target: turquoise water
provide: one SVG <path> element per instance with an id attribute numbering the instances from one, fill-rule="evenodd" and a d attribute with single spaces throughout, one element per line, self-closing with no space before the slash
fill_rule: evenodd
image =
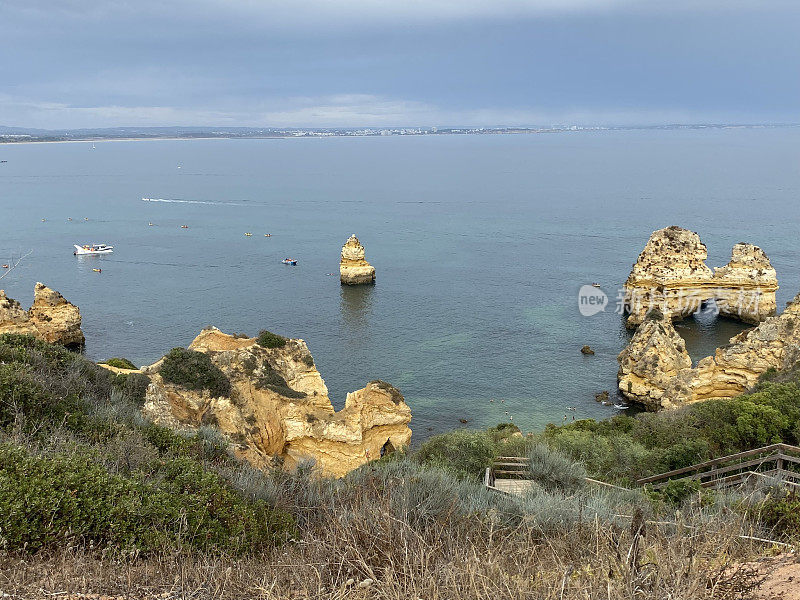
<path id="1" fill-rule="evenodd" d="M 459 426 L 461 417 L 477 428 L 513 418 L 523 429 L 538 429 L 548 422 L 613 415 L 617 410 L 596 404 L 594 393 L 615 388 L 616 356 L 629 337 L 613 307 L 618 289 L 652 230 L 674 224 L 697 230 L 709 248 L 711 267 L 726 263 L 733 243 L 746 240 L 764 247 L 780 278 L 779 307 L 800 289 L 797 241 L 800 218 L 800 129 L 729 129 L 719 130 L 621 131 L 523 135 L 119 142 L 46 144 L 0 146 L 0 219 L 0 263 L 33 250 L 0 284 L 10 296 L 30 304 L 34 281 L 46 282 L 82 308 L 89 357 L 125 356 L 140 364 L 155 361 L 173 346 L 186 346 L 201 328 L 212 323 L 225 331 L 254 333 L 263 328 L 307 341 L 337 406 L 370 379 L 381 378 L 399 386 L 413 410 L 415 438 Z M 338 279 L 338 252 L 350 233 L 357 233 L 378 273 L 375 287 L 341 288 Z M 690 319 L 679 326 L 694 358 L 702 357 L 742 328 L 735 322 Z M 578 314 L 577 289 L 597 281 L 612 300 L 607 311 L 586 319 Z M 75 258 L 72 243 L 114 243 L 116 252 L 106 257 Z M 297 268 L 279 264 L 286 255 L 299 259 Z M 593 358 L 579 354 L 584 343 L 596 349 Z M 172 202 L 142 202 L 143 196 Z"/>

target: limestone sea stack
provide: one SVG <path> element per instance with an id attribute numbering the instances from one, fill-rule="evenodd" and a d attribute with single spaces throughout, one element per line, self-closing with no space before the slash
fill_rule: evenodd
<path id="1" fill-rule="evenodd" d="M 692 364 L 684 341 L 676 331 L 671 321 L 656 309 L 650 312 L 643 323 L 639 326 L 627 347 L 619 354 L 618 387 L 623 396 L 628 400 L 641 405 L 652 412 L 663 408 L 664 395 L 672 380 L 680 371 L 691 368 Z"/>
<path id="2" fill-rule="evenodd" d="M 778 370 L 790 367 L 800 360 L 800 294 L 778 316 L 769 317 L 756 327 L 745 331 L 730 339 L 730 344 L 717 349 L 714 355 L 701 360 L 692 368 L 684 343 L 668 319 L 652 319 L 650 314 L 637 330 L 628 346 L 618 356 L 619 366 L 618 379 L 620 393 L 629 400 L 640 404 L 652 411 L 710 399 L 735 397 L 753 388 L 762 374 L 771 368 Z"/>
<path id="3" fill-rule="evenodd" d="M 47 342 L 59 344 L 69 347 L 83 347 L 85 340 L 81 327 L 81 317 L 79 309 L 68 301 L 59 293 L 40 283 L 36 283 L 33 305 L 27 311 L 21 308 L 20 303 L 6 296 L 4 290 L 0 290 L 0 333 L 11 333 L 32 335 Z"/>
<path id="4" fill-rule="evenodd" d="M 353 233 L 342 248 L 340 264 L 340 280 L 342 284 L 350 285 L 371 284 L 375 283 L 375 268 L 368 263 L 365 259 L 365 249 Z"/>
<path id="5" fill-rule="evenodd" d="M 210 392 L 193 390 L 165 381 L 159 373 L 165 359 L 141 370 L 151 377 L 143 410 L 144 415 L 158 423 L 176 428 L 197 428 L 203 425 L 213 425 L 235 443 L 235 453 L 261 469 L 279 463 L 291 468 L 304 459 L 313 459 L 324 475 L 341 476 L 367 462 L 381 457 L 384 453 L 407 446 L 411 437 L 411 411 L 400 392 L 386 382 L 372 381 L 364 388 L 347 395 L 344 408 L 338 412 L 334 410 L 325 384 L 303 339 L 288 339 L 278 347 L 264 347 L 254 338 L 228 335 L 213 327 L 203 330 L 189 346 L 190 350 L 205 353 L 231 384 L 228 396 L 213 397 Z"/>
<path id="6" fill-rule="evenodd" d="M 758 247 L 751 244 L 739 243 L 734 246 L 730 263 L 713 271 L 706 265 L 707 249 L 697 233 L 674 226 L 653 232 L 636 262 L 624 286 L 625 292 L 626 326 L 633 328 L 642 323 L 649 310 L 657 307 L 667 319 L 677 320 L 691 315 L 711 300 L 715 300 L 721 314 L 756 325 L 776 312 L 775 293 L 778 288 L 777 276 L 766 254 Z"/>

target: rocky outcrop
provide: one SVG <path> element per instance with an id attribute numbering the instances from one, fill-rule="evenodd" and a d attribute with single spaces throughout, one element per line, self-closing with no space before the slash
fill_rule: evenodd
<path id="1" fill-rule="evenodd" d="M 653 310 L 639 327 L 628 345 L 618 356 L 619 368 L 618 374 L 619 390 L 626 399 L 637 403 L 650 410 L 657 410 L 661 408 L 665 393 L 672 381 L 681 371 L 691 368 L 691 360 L 687 352 L 685 343 L 673 326 L 671 320 L 664 317 L 660 311 Z"/>
<path id="2" fill-rule="evenodd" d="M 668 318 L 675 320 L 691 315 L 709 301 L 714 300 L 720 313 L 755 325 L 775 313 L 775 293 L 778 288 L 777 276 L 763 250 L 751 244 L 739 243 L 734 246 L 730 263 L 713 271 L 705 264 L 707 249 L 696 233 L 676 226 L 671 226 L 653 233 L 638 258 L 625 284 L 625 309 L 628 314 L 626 325 L 631 329 L 640 324 L 650 309 L 657 308 Z"/>
<path id="3" fill-rule="evenodd" d="M 28 310 L 23 310 L 18 302 L 7 297 L 4 291 L 0 289 L 0 333 L 13 333 L 33 335 L 47 342 L 59 344 L 69 347 L 81 347 L 86 342 L 81 327 L 81 317 L 79 309 L 68 301 L 59 293 L 40 283 L 36 283 L 33 306 Z"/>
<path id="4" fill-rule="evenodd" d="M 371 284 L 375 282 L 375 268 L 368 263 L 365 259 L 365 250 L 354 233 L 350 237 L 342 248 L 340 263 L 340 280 L 342 284 L 352 285 Z"/>
<path id="5" fill-rule="evenodd" d="M 800 295 L 798 295 L 780 316 L 769 317 L 759 325 L 730 339 L 730 344 L 716 350 L 715 354 L 701 360 L 692 368 L 682 340 L 667 319 L 656 320 L 649 318 L 638 328 L 630 343 L 618 357 L 620 367 L 618 375 L 620 393 L 628 399 L 643 405 L 650 410 L 658 410 L 709 399 L 734 397 L 751 389 L 762 374 L 771 368 L 779 370 L 790 367 L 800 360 Z"/>
<path id="6" fill-rule="evenodd" d="M 722 315 L 736 318 L 749 323 L 756 324 L 776 314 L 776 304 L 775 293 L 778 288 L 777 274 L 764 251 L 757 246 L 745 243 L 738 243 L 733 247 L 731 259 L 728 264 L 715 270 L 713 282 L 717 307 Z"/>
<path id="7" fill-rule="evenodd" d="M 229 397 L 212 397 L 208 392 L 192 391 L 164 381 L 159 372 L 163 360 L 141 370 L 151 376 L 143 413 L 155 422 L 177 428 L 197 428 L 203 425 L 214 425 L 234 442 L 236 453 L 258 467 L 273 466 L 277 460 L 290 468 L 305 459 L 313 459 L 324 474 L 340 476 L 387 452 L 407 446 L 411 436 L 411 412 L 399 391 L 385 382 L 373 381 L 362 389 L 347 395 L 344 408 L 336 413 L 329 398 L 327 389 L 303 340 L 289 339 L 283 347 L 267 348 L 260 346 L 254 338 L 227 335 L 215 328 L 207 328 L 193 341 L 188 349 L 206 353 L 232 384 Z"/>
<path id="8" fill-rule="evenodd" d="M 695 368 L 684 370 L 675 377 L 664 393 L 669 403 L 677 405 L 715 398 L 733 397 L 751 389 L 762 374 L 771 368 L 779 370 L 793 366 L 800 358 L 800 294 L 787 307 L 781 315 L 768 318 L 757 327 L 745 331 L 730 339 L 730 344 L 717 349 L 714 355 L 700 360 Z"/>

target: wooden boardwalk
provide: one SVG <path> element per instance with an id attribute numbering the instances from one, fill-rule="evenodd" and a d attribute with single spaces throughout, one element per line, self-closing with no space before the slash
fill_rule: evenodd
<path id="1" fill-rule="evenodd" d="M 715 459 L 637 480 L 637 484 L 650 486 L 654 489 L 659 489 L 667 485 L 672 480 L 698 480 L 701 487 L 718 489 L 742 484 L 757 478 L 765 481 L 770 480 L 787 487 L 800 488 L 800 447 L 784 444 L 773 444 L 768 446 Z"/>
<path id="2" fill-rule="evenodd" d="M 661 489 L 673 480 L 697 480 L 702 488 L 720 489 L 744 484 L 757 479 L 764 483 L 774 483 L 796 490 L 800 490 L 800 447 L 784 444 L 773 444 L 761 448 L 729 455 L 682 468 L 640 479 L 636 483 L 640 486 L 648 486 L 654 489 Z M 523 495 L 533 486 L 533 479 L 530 467 L 530 458 L 504 456 L 496 458 L 491 467 L 486 468 L 484 476 L 484 485 L 489 489 L 500 493 L 514 495 Z M 596 485 L 625 490 L 618 486 L 589 478 L 585 478 L 587 482 Z"/>

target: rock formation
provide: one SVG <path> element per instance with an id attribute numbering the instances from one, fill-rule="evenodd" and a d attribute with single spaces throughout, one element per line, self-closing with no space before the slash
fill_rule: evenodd
<path id="1" fill-rule="evenodd" d="M 745 331 L 730 339 L 730 345 L 717 349 L 714 355 L 700 360 L 696 367 L 692 368 L 682 340 L 667 319 L 647 319 L 637 330 L 628 346 L 619 355 L 619 390 L 627 399 L 642 404 L 651 411 L 709 399 L 733 397 L 752 389 L 761 374 L 772 368 L 780 370 L 791 366 L 800 359 L 800 294 L 787 307 L 781 315 L 768 318 L 755 328 Z"/>
<path id="2" fill-rule="evenodd" d="M 659 310 L 653 310 L 639 327 L 628 345 L 618 356 L 619 368 L 618 374 L 619 390 L 626 399 L 640 404 L 649 410 L 657 410 L 661 408 L 665 392 L 674 377 L 683 370 L 691 368 L 692 363 L 686 349 L 685 342 L 676 331 L 670 319 L 665 318 Z"/>
<path id="3" fill-rule="evenodd" d="M 368 263 L 365 259 L 365 250 L 354 233 L 350 237 L 342 248 L 340 264 L 340 280 L 342 284 L 352 285 L 367 284 L 371 284 L 375 282 L 375 268 Z"/>
<path id="4" fill-rule="evenodd" d="M 715 300 L 721 314 L 755 324 L 776 313 L 775 293 L 778 288 L 776 273 L 765 253 L 758 246 L 742 243 L 734 245 L 730 263 L 713 271 L 705 264 L 707 249 L 695 232 L 672 226 L 653 233 L 638 258 L 625 284 L 625 308 L 628 315 L 626 325 L 632 329 L 642 322 L 650 309 L 657 308 L 667 317 L 674 320 L 691 315 L 709 301 Z"/>
<path id="5" fill-rule="evenodd" d="M 141 370 L 151 377 L 143 413 L 156 422 L 173 427 L 197 428 L 205 424 L 215 425 L 235 443 L 236 453 L 258 467 L 272 465 L 277 460 L 289 468 L 306 458 L 314 459 L 325 475 L 341 476 L 388 451 L 408 446 L 412 432 L 409 427 L 411 413 L 400 392 L 386 382 L 372 381 L 364 388 L 347 395 L 344 409 L 336 412 L 328 396 L 328 391 L 303 340 L 289 339 L 283 347 L 266 348 L 259 345 L 256 339 L 227 335 L 213 327 L 202 331 L 188 349 L 206 353 L 231 382 L 230 397 L 213 397 L 206 391 L 192 391 L 164 381 L 159 372 L 163 360 Z"/>
<path id="6" fill-rule="evenodd" d="M 0 289 L 0 333 L 12 333 L 32 335 L 50 343 L 55 343 L 70 347 L 80 347 L 84 345 L 85 340 L 81 327 L 81 316 L 78 308 L 64 299 L 62 295 L 40 283 L 36 283 L 34 301 L 30 309 L 25 311 L 18 302 L 7 297 L 4 291 Z"/>

